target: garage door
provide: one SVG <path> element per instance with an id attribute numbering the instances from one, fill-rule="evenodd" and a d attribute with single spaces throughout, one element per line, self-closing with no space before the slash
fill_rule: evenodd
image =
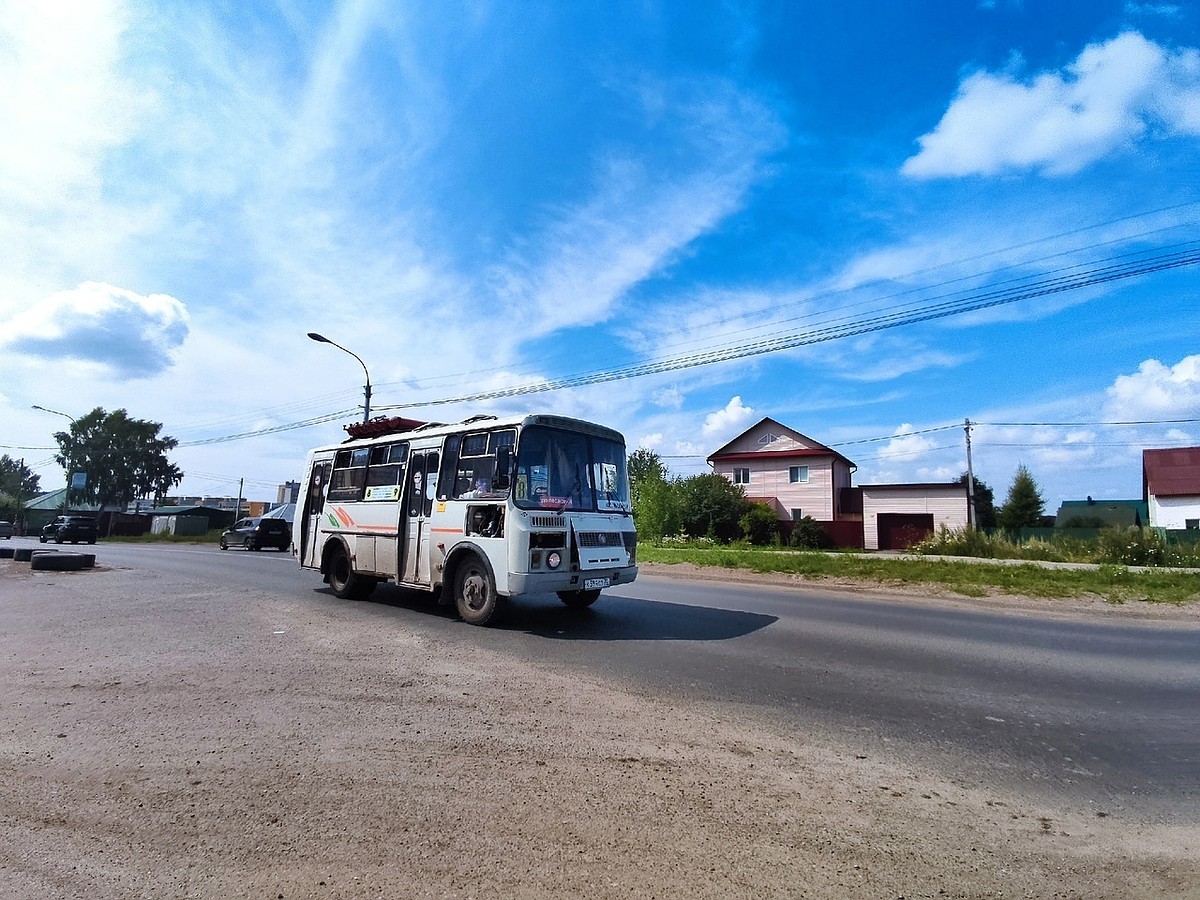
<path id="1" fill-rule="evenodd" d="M 905 550 L 934 533 L 934 519 L 932 514 L 882 514 L 878 514 L 878 545 L 880 550 Z"/>

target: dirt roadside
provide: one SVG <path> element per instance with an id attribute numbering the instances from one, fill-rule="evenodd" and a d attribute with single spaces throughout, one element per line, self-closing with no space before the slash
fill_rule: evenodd
<path id="1" fill-rule="evenodd" d="M 1034 808 L 1015 797 L 864 755 L 826 736 L 786 734 L 717 715 L 712 709 L 629 693 L 609 684 L 407 631 L 395 610 L 252 591 L 232 596 L 166 575 L 100 569 L 82 573 L 42 573 L 6 559 L 0 562 L 0 898 L 723 897 L 905 898 L 922 897 L 1200 897 L 1200 829 L 1148 825 L 1077 810 Z"/>

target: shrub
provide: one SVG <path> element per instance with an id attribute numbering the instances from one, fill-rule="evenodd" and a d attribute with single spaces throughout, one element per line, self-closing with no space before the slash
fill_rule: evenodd
<path id="1" fill-rule="evenodd" d="M 751 545 L 762 546 L 777 542 L 779 534 L 779 522 L 773 510 L 766 504 L 757 502 L 752 504 L 750 509 L 742 516 L 739 523 L 745 537 Z"/>
<path id="2" fill-rule="evenodd" d="M 1165 564 L 1168 555 L 1166 543 L 1162 535 L 1154 529 L 1130 527 L 1106 529 L 1101 532 L 1099 539 L 1099 554 L 1101 562 L 1125 565 L 1150 566 L 1160 566 Z"/>
<path id="3" fill-rule="evenodd" d="M 816 549 L 829 549 L 833 547 L 833 540 L 822 526 L 810 516 L 803 516 L 795 525 L 790 538 L 790 545 L 796 547 L 804 547 Z"/>
<path id="4" fill-rule="evenodd" d="M 913 552 L 926 555 L 962 556 L 984 558 L 1010 558 L 1013 547 L 1002 538 L 995 538 L 980 530 L 969 528 L 951 530 L 942 525 L 937 532 L 909 548 Z"/>

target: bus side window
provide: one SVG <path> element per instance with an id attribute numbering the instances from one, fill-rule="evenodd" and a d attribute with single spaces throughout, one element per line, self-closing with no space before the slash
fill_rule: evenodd
<path id="1" fill-rule="evenodd" d="M 437 491 L 439 454 L 435 451 L 430 453 L 427 458 L 428 462 L 426 473 L 426 481 L 424 495 L 423 515 L 427 517 L 431 515 L 432 511 L 434 498 Z"/>
<path id="2" fill-rule="evenodd" d="M 459 481 L 456 477 L 456 470 L 462 438 L 458 435 L 451 435 L 446 438 L 444 445 L 444 454 L 437 486 L 437 500 L 445 500 L 452 496 L 457 497 L 462 492 L 458 490 Z"/>
<path id="3" fill-rule="evenodd" d="M 351 450 L 339 450 L 336 456 L 328 496 L 331 501 L 347 502 L 361 500 L 365 487 L 369 449 L 364 447 Z"/>
<path id="4" fill-rule="evenodd" d="M 323 509 L 325 498 L 325 488 L 328 481 L 332 463 L 325 462 L 323 463 L 314 463 L 309 484 L 308 509 L 309 514 L 319 514 Z"/>

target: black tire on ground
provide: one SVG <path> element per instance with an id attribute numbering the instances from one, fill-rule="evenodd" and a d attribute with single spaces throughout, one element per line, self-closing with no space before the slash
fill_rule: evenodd
<path id="1" fill-rule="evenodd" d="M 228 545 L 224 538 L 219 539 L 219 549 L 223 551 L 228 550 Z"/>
<path id="2" fill-rule="evenodd" d="M 41 551 L 33 554 L 31 561 L 31 569 L 43 571 L 77 571 L 83 569 L 85 561 L 83 554 L 69 552 Z"/>
<path id="3" fill-rule="evenodd" d="M 475 625 L 485 625 L 493 618 L 499 608 L 499 598 L 491 571 L 484 561 L 477 554 L 469 553 L 456 567 L 454 593 L 455 602 L 458 613 L 465 622 Z"/>
<path id="4" fill-rule="evenodd" d="M 86 542 L 90 545 L 94 545 L 97 542 L 96 539 L 91 539 Z"/>
<path id="5" fill-rule="evenodd" d="M 44 536 L 39 536 L 39 542 L 44 544 L 45 543 L 46 543 L 48 539 Z"/>
<path id="6" fill-rule="evenodd" d="M 580 609 L 589 607 L 594 604 L 602 592 L 598 589 L 590 589 L 592 590 L 570 591 L 558 591 L 557 595 L 561 601 L 568 607 L 574 609 Z"/>
<path id="7" fill-rule="evenodd" d="M 85 554 L 80 554 L 84 560 L 83 569 L 89 569 L 95 567 L 96 558 L 95 554 L 89 553 L 83 553 Z"/>
<path id="8" fill-rule="evenodd" d="M 14 548 L 10 547 L 4 547 L 0 549 L 0 559 L 7 558 L 11 559 L 14 555 Z"/>
<path id="9" fill-rule="evenodd" d="M 31 548 L 14 548 L 14 553 L 13 557 L 15 561 L 22 561 L 29 562 L 35 549 Z"/>
<path id="10" fill-rule="evenodd" d="M 342 547 L 335 551 L 329 567 L 329 584 L 335 595 L 339 598 L 361 600 L 367 598 L 378 583 L 376 579 L 360 575 L 354 572 L 347 553 Z"/>
<path id="11" fill-rule="evenodd" d="M 249 550 L 254 550 L 252 539 L 248 537 L 244 539 L 243 544 L 244 549 Z"/>

